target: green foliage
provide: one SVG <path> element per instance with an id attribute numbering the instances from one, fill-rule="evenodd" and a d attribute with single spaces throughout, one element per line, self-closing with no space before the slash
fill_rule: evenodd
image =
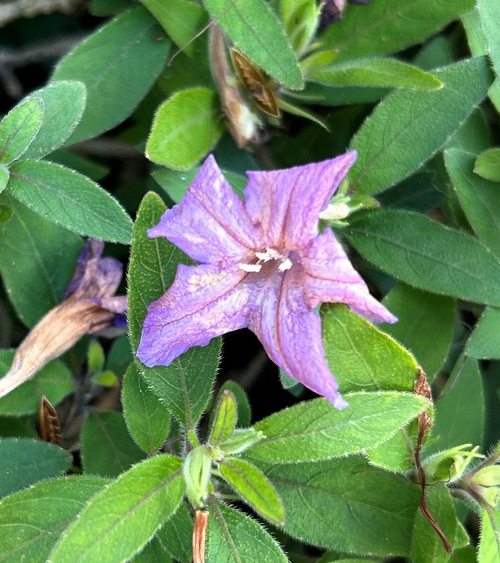
<path id="1" fill-rule="evenodd" d="M 493 148 L 485 151 L 479 155 L 474 164 L 474 173 L 475 173 L 484 178 L 496 182 L 500 182 L 500 148 Z"/>
<path id="2" fill-rule="evenodd" d="M 483 509 L 481 521 L 482 523 L 481 534 L 481 538 L 478 555 L 478 563 L 498 563 L 500 560 L 500 511 L 493 509 Z"/>
<path id="3" fill-rule="evenodd" d="M 7 165 L 20 158 L 27 149 L 37 134 L 41 124 L 44 108 L 42 100 L 38 98 L 34 98 L 23 103 L 15 107 L 0 123 L 0 163 Z"/>
<path id="4" fill-rule="evenodd" d="M 467 343 L 465 350 L 467 355 L 477 359 L 500 359 L 500 311 L 491 307 L 487 307 L 484 311 Z"/>

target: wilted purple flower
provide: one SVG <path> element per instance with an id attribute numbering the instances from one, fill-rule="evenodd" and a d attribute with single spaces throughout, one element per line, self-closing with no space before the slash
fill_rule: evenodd
<path id="1" fill-rule="evenodd" d="M 225 179 L 212 156 L 207 158 L 181 203 L 166 211 L 157 225 L 148 231 L 150 237 L 165 237 L 201 264 L 194 266 L 179 265 L 174 283 L 164 295 L 149 306 L 137 355 L 146 366 L 167 365 L 193 345 L 204 346 L 214 337 L 246 326 L 257 335 L 271 359 L 290 376 L 329 400 L 338 409 L 348 406 L 338 391 L 338 386 L 326 363 L 322 340 L 320 316 L 315 309 L 322 302 L 342 302 L 371 321 L 395 322 L 395 317 L 370 295 L 367 286 L 351 265 L 344 251 L 329 228 L 318 234 L 318 218 L 357 156 L 354 151 L 331 160 L 278 171 L 247 173 L 249 180 L 244 192 L 245 202 L 239 199 Z"/>

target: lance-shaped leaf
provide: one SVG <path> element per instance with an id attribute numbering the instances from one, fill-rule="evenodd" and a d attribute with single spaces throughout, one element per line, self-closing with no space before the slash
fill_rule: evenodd
<path id="1" fill-rule="evenodd" d="M 115 561 L 128 560 L 150 540 L 156 531 L 178 508 L 184 493 L 184 483 L 182 477 L 181 460 L 165 453 L 149 459 L 137 465 L 122 475 L 94 497 L 65 532 L 49 558 L 54 563 L 65 563 L 76 560 L 91 563 L 104 558 Z"/>
<path id="2" fill-rule="evenodd" d="M 396 432 L 428 407 L 429 403 L 421 397 L 412 394 L 393 392 L 374 392 L 370 393 L 352 393 L 345 395 L 350 407 L 340 411 L 332 409 L 330 404 L 323 399 L 308 401 L 278 412 L 262 420 L 255 425 L 255 429 L 264 433 L 263 439 L 247 451 L 248 456 L 255 458 L 282 463 L 304 462 L 328 459 L 358 452 L 374 447 L 387 440 Z"/>
<path id="3" fill-rule="evenodd" d="M 208 441 L 210 445 L 216 446 L 230 438 L 234 432 L 238 415 L 237 411 L 236 400 L 232 392 L 226 390 L 222 395 L 217 407 L 214 420 L 211 429 Z"/>
<path id="4" fill-rule="evenodd" d="M 44 108 L 44 104 L 40 98 L 33 98 L 22 103 L 14 107 L 3 119 L 0 124 L 0 163 L 9 164 L 23 155 L 37 134 L 41 125 Z"/>
<path id="5" fill-rule="evenodd" d="M 79 234 L 102 240 L 130 244 L 132 221 L 120 204 L 108 193 L 83 175 L 62 166 L 50 162 L 32 161 L 23 161 L 12 165 L 9 189 L 11 195 L 44 217 Z"/>
<path id="6" fill-rule="evenodd" d="M 244 2 L 231 0 L 203 0 L 203 4 L 211 16 L 228 36 L 238 49 L 259 66 L 270 76 L 287 88 L 300 89 L 303 85 L 303 78 L 293 50 L 278 17 L 264 0 L 248 0 Z"/>
<path id="7" fill-rule="evenodd" d="M 349 175 L 352 188 L 366 194 L 373 194 L 388 188 L 408 176 L 430 158 L 449 138 L 459 127 L 486 95 L 491 82 L 491 74 L 485 56 L 460 62 L 433 72 L 434 76 L 443 82 L 444 86 L 440 90 L 427 92 L 397 91 L 386 98 L 365 121 L 351 142 L 351 148 L 358 149 L 359 157 Z"/>
<path id="8" fill-rule="evenodd" d="M 2 537 L 2 560 L 7 561 L 30 561 L 30 563 L 45 563 L 55 544 L 65 529 L 83 508 L 88 501 L 107 484 L 108 480 L 93 476 L 73 476 L 43 481 L 3 499 L 0 504 L 0 533 Z"/>
<path id="9" fill-rule="evenodd" d="M 474 165 L 474 173 L 486 179 L 496 182 L 500 182 L 500 148 L 494 148 L 483 151 L 477 158 Z"/>
<path id="10" fill-rule="evenodd" d="M 382 270 L 407 283 L 423 290 L 484 304 L 500 306 L 500 288 L 497 282 L 500 277 L 500 264 L 492 253 L 487 250 L 478 240 L 462 232 L 442 225 L 421 214 L 403 211 L 388 210 L 370 213 L 352 223 L 350 229 L 349 240 L 364 257 Z"/>
<path id="11" fill-rule="evenodd" d="M 156 194 L 151 193 L 146 195 L 139 209 L 134 228 L 133 240 L 128 278 L 129 290 L 129 335 L 133 348 L 136 349 L 140 341 L 142 326 L 149 303 L 161 296 L 173 282 L 178 263 L 188 261 L 187 257 L 176 247 L 165 239 L 149 239 L 146 230 L 157 224 L 165 210 L 165 206 Z M 210 397 L 213 381 L 218 367 L 220 348 L 220 339 L 215 339 L 205 348 L 192 348 L 167 367 L 161 366 L 150 368 L 138 363 L 139 370 L 146 381 L 173 415 L 184 424 L 191 427 L 201 415 Z"/>
<path id="12" fill-rule="evenodd" d="M 285 519 L 285 514 L 282 502 L 274 487 L 260 470 L 252 464 L 242 459 L 236 458 L 225 458 L 219 462 L 219 469 L 222 476 L 235 491 L 257 512 L 262 516 L 276 525 L 282 525 Z"/>

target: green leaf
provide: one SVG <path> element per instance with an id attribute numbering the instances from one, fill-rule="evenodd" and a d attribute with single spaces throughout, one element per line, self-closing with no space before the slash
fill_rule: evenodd
<path id="1" fill-rule="evenodd" d="M 148 543 L 147 543 L 143 549 L 131 559 L 129 561 L 136 563 L 173 563 L 172 559 L 165 550 L 165 548 L 155 537 Z"/>
<path id="2" fill-rule="evenodd" d="M 497 78 L 500 78 L 500 37 L 498 33 L 498 23 L 500 20 L 500 6 L 496 0 L 477 0 L 477 11 L 478 9 L 482 33 L 486 41 L 487 50 L 493 66 Z"/>
<path id="3" fill-rule="evenodd" d="M 91 476 L 73 476 L 43 481 L 27 489 L 18 492 L 0 501 L 0 534 L 2 538 L 2 551 L 0 556 L 2 561 L 28 561 L 32 563 L 45 563 L 52 549 L 64 530 L 84 507 L 88 500 L 94 496 L 108 481 L 102 478 Z"/>
<path id="4" fill-rule="evenodd" d="M 77 80 L 66 80 L 53 82 L 29 95 L 27 99 L 40 98 L 44 105 L 44 109 L 42 123 L 37 135 L 24 154 L 24 159 L 38 159 L 43 157 L 63 145 L 81 120 L 86 104 L 87 95 L 85 85 Z"/>
<path id="5" fill-rule="evenodd" d="M 91 412 L 83 425 L 81 436 L 81 453 L 83 469 L 87 473 L 108 476 L 116 476 L 144 457 L 144 454 L 131 439 L 121 413 L 111 412 Z"/>
<path id="6" fill-rule="evenodd" d="M 131 364 L 128 369 L 123 380 L 122 397 L 123 411 L 128 430 L 136 443 L 147 453 L 153 455 L 160 448 L 167 438 L 170 428 L 170 416 L 157 397 L 146 384 L 135 366 Z"/>
<path id="7" fill-rule="evenodd" d="M 93 563 L 104 560 L 113 561 L 125 561 L 141 550 L 144 545 L 150 540 L 158 528 L 175 512 L 182 499 L 184 491 L 180 459 L 166 454 L 162 454 L 146 460 L 133 467 L 95 496 L 91 500 L 62 536 L 49 559 L 54 563 L 69 563 L 75 561 Z"/>
<path id="8" fill-rule="evenodd" d="M 211 446 L 216 446 L 230 438 L 235 430 L 237 418 L 237 409 L 236 400 L 234 396 L 230 391 L 226 390 L 222 394 L 216 409 L 214 421 L 211 426 L 208 442 Z"/>
<path id="9" fill-rule="evenodd" d="M 132 221 L 120 204 L 108 193 L 83 175 L 54 163 L 42 161 L 22 161 L 11 166 L 11 176 L 8 187 L 11 195 L 44 217 L 81 235 L 108 241 L 130 244 Z"/>
<path id="10" fill-rule="evenodd" d="M 105 360 L 105 353 L 103 348 L 99 342 L 95 339 L 92 339 L 88 347 L 87 358 L 87 364 L 88 372 L 92 374 L 97 372 L 101 372 L 104 368 Z"/>
<path id="11" fill-rule="evenodd" d="M 192 542 L 193 524 L 191 515 L 185 505 L 181 504 L 178 509 L 173 515 L 162 527 L 158 532 L 156 537 L 165 550 L 175 559 L 184 563 L 191 563 L 192 559 Z"/>
<path id="12" fill-rule="evenodd" d="M 34 139 L 40 127 L 44 110 L 44 105 L 41 99 L 35 98 L 23 102 L 12 109 L 3 119 L 0 123 L 0 163 L 9 164 L 22 156 Z"/>
<path id="13" fill-rule="evenodd" d="M 194 88 L 175 93 L 159 107 L 153 122 L 151 132 L 146 145 L 146 156 L 154 162 L 179 170 L 188 170 L 212 149 L 220 138 L 223 128 L 220 118 L 220 109 L 215 91 L 204 88 Z"/>
<path id="14" fill-rule="evenodd" d="M 500 211 L 498 204 L 499 185 L 479 177 L 473 172 L 475 156 L 462 151 L 451 149 L 444 152 L 446 167 L 461 206 L 478 238 L 500 259 Z"/>
<path id="15" fill-rule="evenodd" d="M 194 39 L 204 28 L 208 22 L 207 12 L 199 5 L 187 0 L 168 0 L 168 3 L 161 0 L 140 0 L 143 5 L 149 10 L 158 21 L 163 28 L 181 50 L 189 56 L 193 56 Z"/>
<path id="16" fill-rule="evenodd" d="M 322 47 L 339 49 L 339 59 L 345 60 L 365 56 L 374 56 L 392 53 L 421 42 L 435 33 L 462 14 L 466 13 L 474 8 L 474 0 L 448 0 L 444 2 L 436 2 L 432 0 L 386 0 L 361 6 L 348 5 L 343 20 L 332 25 L 321 37 Z"/>
<path id="17" fill-rule="evenodd" d="M 283 525 L 285 518 L 285 514 L 282 502 L 275 489 L 262 472 L 256 467 L 250 463 L 242 459 L 236 458 L 225 458 L 219 462 L 219 470 L 222 476 L 228 483 L 241 497 L 248 504 L 263 517 L 276 525 Z"/>
<path id="18" fill-rule="evenodd" d="M 371 212 L 352 222 L 348 239 L 362 255 L 382 270 L 411 285 L 424 290 L 474 302 L 495 305 L 500 305 L 500 288 L 496 280 L 500 279 L 500 264 L 490 252 L 476 239 L 462 232 L 447 227 L 420 214 L 403 211 L 388 210 Z"/>
<path id="19" fill-rule="evenodd" d="M 292 48 L 280 21 L 265 0 L 247 0 L 243 2 L 234 2 L 234 0 L 203 0 L 203 4 L 211 16 L 228 36 L 237 48 L 270 76 L 287 88 L 294 89 L 301 89 L 304 83 L 301 71 Z"/>
<path id="20" fill-rule="evenodd" d="M 367 450 L 365 454 L 371 465 L 393 472 L 407 472 L 414 468 L 414 451 L 417 445 L 418 435 L 419 431 L 418 422 L 415 420 L 404 428 L 400 430 L 391 438 L 373 449 Z"/>
<path id="21" fill-rule="evenodd" d="M 469 356 L 476 359 L 500 359 L 500 310 L 489 307 L 484 311 L 466 345 L 465 349 L 465 353 Z"/>
<path id="22" fill-rule="evenodd" d="M 369 58 L 367 59 L 357 59 L 353 61 L 332 65 L 312 73 L 310 78 L 320 83 L 333 86 L 365 86 L 402 88 L 420 90 L 436 90 L 442 88 L 443 83 L 432 74 L 428 73 L 413 65 L 394 59 L 381 59 Z"/>
<path id="23" fill-rule="evenodd" d="M 457 316 L 455 301 L 447 297 L 439 296 L 420 291 L 399 282 L 389 293 L 382 303 L 399 318 L 398 322 L 391 325 L 385 323 L 380 325 L 383 330 L 401 343 L 413 354 L 427 375 L 431 380 L 440 370 L 448 354 L 451 344 Z"/>
<path id="24" fill-rule="evenodd" d="M 468 443 L 481 446 L 483 441 L 484 423 L 484 398 L 482 380 L 477 359 L 460 357 L 445 386 L 435 404 L 435 418 L 432 430 L 431 439 L 425 449 L 425 454 L 429 455 L 461 444 Z"/>
<path id="25" fill-rule="evenodd" d="M 409 553 L 414 516 L 418 506 L 419 490 L 416 485 L 401 477 L 370 467 L 367 461 L 359 457 L 349 457 L 344 459 L 286 465 L 270 464 L 261 467 L 278 491 L 284 503 L 286 518 L 283 529 L 286 533 L 307 543 L 352 554 L 389 556 L 394 555 L 405 555 Z"/>
<path id="26" fill-rule="evenodd" d="M 500 182 L 500 148 L 492 148 L 485 151 L 479 155 L 474 164 L 474 173 L 488 180 L 495 182 Z"/>
<path id="27" fill-rule="evenodd" d="M 0 193 L 4 190 L 7 185 L 9 178 L 10 174 L 9 170 L 5 165 L 1 164 L 0 165 Z"/>
<path id="28" fill-rule="evenodd" d="M 149 193 L 145 197 L 139 209 L 134 228 L 133 240 L 128 277 L 129 291 L 129 334 L 133 349 L 136 350 L 139 344 L 143 323 L 148 305 L 163 294 L 173 282 L 178 264 L 188 262 L 187 257 L 176 247 L 164 238 L 148 239 L 147 229 L 157 224 L 166 208 L 156 194 Z M 209 400 L 218 365 L 221 344 L 220 339 L 213 339 L 205 348 L 194 347 L 183 354 L 170 365 L 149 368 L 137 362 L 138 370 L 151 388 L 174 416 L 184 425 L 191 428 L 202 414 Z"/>
<path id="29" fill-rule="evenodd" d="M 45 395 L 51 404 L 56 405 L 74 389 L 73 375 L 60 361 L 54 360 L 45 366 L 31 379 L 0 399 L 0 416 L 21 416 L 38 412 L 41 396 Z M 0 375 L 4 376 L 10 368 L 14 356 L 15 350 L 0 350 Z"/>
<path id="30" fill-rule="evenodd" d="M 389 390 L 412 391 L 418 372 L 418 366 L 414 358 L 392 338 L 380 331 L 373 325 L 343 305 L 333 304 L 322 307 L 322 327 L 325 352 L 328 363 L 338 382 L 341 392 L 365 390 Z"/>
<path id="31" fill-rule="evenodd" d="M 500 563 L 500 510 L 490 509 L 483 509 L 481 519 L 481 531 L 478 555 L 478 563 Z"/>
<path id="32" fill-rule="evenodd" d="M 236 399 L 237 407 L 237 427 L 244 428 L 250 426 L 251 420 L 251 406 L 247 395 L 242 387 L 234 381 L 230 380 L 226 380 L 222 385 L 219 391 L 219 398 L 227 390 L 231 392 Z"/>
<path id="33" fill-rule="evenodd" d="M 382 101 L 365 121 L 351 142 L 351 148 L 358 150 L 358 158 L 349 175 L 352 189 L 365 194 L 373 194 L 388 188 L 412 173 L 431 157 L 459 127 L 486 95 L 491 82 L 487 60 L 483 57 L 468 60 L 451 65 L 433 73 L 445 85 L 440 90 L 429 92 L 411 92 L 401 91 L 395 92 Z"/>
<path id="34" fill-rule="evenodd" d="M 219 563 L 223 562 L 232 563 L 244 562 L 249 563 L 286 563 L 288 559 L 274 539 L 261 525 L 248 516 L 215 500 L 210 500 L 210 514 L 207 538 L 206 563 Z"/>
<path id="35" fill-rule="evenodd" d="M 490 147 L 492 143 L 490 125 L 482 108 L 479 105 L 453 135 L 446 145 L 446 149 L 458 149 L 471 153 L 478 154 Z"/>
<path id="36" fill-rule="evenodd" d="M 0 202 L 8 205 L 13 215 L 7 223 L 0 223 L 0 270 L 9 298 L 21 320 L 30 328 L 50 309 L 59 303 L 72 276 L 83 243 L 80 237 L 46 220 L 5 194 L 0 194 Z"/>
<path id="37" fill-rule="evenodd" d="M 390 392 L 352 393 L 344 395 L 349 407 L 341 411 L 336 410 L 324 398 L 301 403 L 278 412 L 258 422 L 254 427 L 258 431 L 262 431 L 265 437 L 247 451 L 248 455 L 255 458 L 282 463 L 293 463 L 328 459 L 359 452 L 365 449 L 373 447 L 389 439 L 395 432 L 428 407 L 428 402 L 421 397 L 405 393 Z"/>
<path id="38" fill-rule="evenodd" d="M 169 50 L 170 44 L 154 18 L 143 7 L 127 11 L 106 24 L 69 52 L 59 63 L 52 77 L 52 82 L 60 80 L 79 80 L 86 85 L 88 97 L 87 108 L 80 123 L 67 142 L 72 143 L 93 137 L 114 127 L 129 116 L 149 90 L 164 67 Z"/>
<path id="39" fill-rule="evenodd" d="M 3 438 L 0 442 L 0 498 L 43 479 L 58 476 L 65 472 L 70 466 L 73 458 L 65 450 L 49 443 L 31 439 Z"/>
<path id="40" fill-rule="evenodd" d="M 427 506 L 432 517 L 437 523 L 454 550 L 469 544 L 469 537 L 457 518 L 452 498 L 445 484 L 438 484 L 429 488 L 426 493 Z M 416 563 L 448 563 L 450 559 L 450 554 L 446 552 L 439 536 L 434 528 L 419 509 L 416 514 L 411 547 L 411 559 Z"/>

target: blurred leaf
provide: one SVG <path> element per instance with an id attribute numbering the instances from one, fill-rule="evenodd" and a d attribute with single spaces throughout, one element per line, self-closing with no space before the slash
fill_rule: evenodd
<path id="1" fill-rule="evenodd" d="M 98 372 L 103 370 L 105 361 L 105 355 L 104 350 L 100 343 L 95 339 L 91 340 L 88 348 L 87 357 L 87 365 L 89 373 L 93 373 Z"/>
<path id="2" fill-rule="evenodd" d="M 2 544 L 1 561 L 28 561 L 32 563 L 45 563 L 55 544 L 65 529 L 83 508 L 90 498 L 94 496 L 108 481 L 100 477 L 88 476 L 73 476 L 43 481 L 29 488 L 3 499 L 0 503 L 0 533 L 2 537 Z"/>
<path id="3" fill-rule="evenodd" d="M 367 194 L 374 194 L 388 188 L 409 175 L 429 159 L 448 139 L 486 95 L 491 82 L 489 69 L 485 57 L 460 62 L 434 72 L 434 76 L 443 82 L 444 86 L 439 91 L 423 92 L 396 91 L 381 102 L 374 111 L 365 121 L 352 140 L 351 148 L 358 150 L 358 158 L 349 175 L 352 189 Z"/>
<path id="4" fill-rule="evenodd" d="M 484 311 L 466 345 L 465 349 L 465 353 L 469 356 L 476 359 L 500 359 L 500 310 L 488 306 Z"/>
<path id="5" fill-rule="evenodd" d="M 452 63 L 454 58 L 453 46 L 449 38 L 444 35 L 437 35 L 424 44 L 413 59 L 413 63 L 424 70 L 431 70 L 439 67 L 446 66 Z"/>
<path id="6" fill-rule="evenodd" d="M 89 12 L 93 15 L 99 17 L 104 17 L 114 15 L 120 12 L 133 6 L 134 4 L 134 0 L 91 0 L 89 8 Z"/>
<path id="7" fill-rule="evenodd" d="M 294 89 L 302 89 L 304 82 L 299 66 L 292 48 L 280 21 L 265 0 L 245 0 L 245 2 L 234 2 L 234 0 L 203 0 L 203 4 L 211 16 L 223 30 L 238 49 L 270 76 L 287 88 Z"/>
<path id="8" fill-rule="evenodd" d="M 116 476 L 144 457 L 144 453 L 135 444 L 128 433 L 123 417 L 121 413 L 108 411 L 110 412 L 91 412 L 83 425 L 81 433 L 81 455 L 83 468 L 86 473 L 107 476 Z"/>
<path id="9" fill-rule="evenodd" d="M 23 102 L 13 108 L 3 119 L 0 123 L 0 163 L 9 164 L 23 155 L 26 151 L 38 132 L 40 127 L 44 110 L 43 102 L 39 98 L 35 98 Z"/>
<path id="10" fill-rule="evenodd" d="M 193 524 L 191 515 L 185 505 L 181 504 L 178 509 L 173 515 L 162 527 L 157 533 L 156 537 L 166 551 L 175 559 L 183 563 L 191 563 L 192 559 L 192 542 Z"/>
<path id="11" fill-rule="evenodd" d="M 452 498 L 445 484 L 438 484 L 428 488 L 426 495 L 427 506 L 432 517 L 439 526 L 454 550 L 469 544 L 469 536 L 457 518 Z M 445 550 L 442 541 L 434 528 L 419 509 L 416 514 L 411 547 L 411 559 L 416 563 L 447 563 L 453 560 Z"/>
<path id="12" fill-rule="evenodd" d="M 381 325 L 384 331 L 394 337 L 412 353 L 427 375 L 430 380 L 439 372 L 448 354 L 451 344 L 455 325 L 457 318 L 456 305 L 452 299 L 423 292 L 399 282 L 384 299 L 384 305 L 399 318 L 398 322 L 392 325 L 385 323 Z"/>
<path id="13" fill-rule="evenodd" d="M 43 479 L 58 476 L 65 472 L 70 466 L 72 462 L 72 456 L 60 447 L 39 440 L 11 438 L 1 438 L 0 443 L 0 498 Z"/>
<path id="14" fill-rule="evenodd" d="M 94 496 L 61 537 L 50 557 L 50 561 L 57 563 L 72 561 L 94 563 L 104 558 L 109 561 L 125 561 L 141 550 L 159 528 L 176 510 L 182 499 L 184 491 L 180 459 L 166 454 L 162 454 L 146 460 L 136 465 Z"/>
<path id="15" fill-rule="evenodd" d="M 227 482 L 238 494 L 247 503 L 258 513 L 263 517 L 276 525 L 283 525 L 285 518 L 285 513 L 281 499 L 272 485 L 259 469 L 250 463 L 242 459 L 236 458 L 225 458 L 219 462 L 219 470 L 222 476 Z"/>
<path id="16" fill-rule="evenodd" d="M 349 240 L 363 256 L 382 270 L 411 285 L 424 290 L 474 302 L 495 305 L 500 305 L 500 288 L 496 282 L 500 277 L 500 264 L 490 252 L 476 239 L 462 232 L 445 226 L 417 213 L 392 210 L 370 212 L 352 222 L 349 231 Z"/>
<path id="17" fill-rule="evenodd" d="M 205 88 L 195 88 L 175 93 L 161 105 L 156 113 L 146 147 L 146 156 L 154 162 L 179 170 L 188 170 L 193 166 L 213 148 L 222 133 L 223 127 L 220 117 L 220 109 L 215 92 Z"/>
<path id="18" fill-rule="evenodd" d="M 300 106 L 293 104 L 282 97 L 278 99 L 278 105 L 280 109 L 287 113 L 301 117 L 319 125 L 327 131 L 329 131 L 329 128 L 325 120 L 316 115 L 310 111 L 305 109 Z"/>
<path id="19" fill-rule="evenodd" d="M 4 190 L 7 185 L 9 178 L 10 173 L 8 168 L 4 165 L 0 163 L 0 193 Z"/>
<path id="20" fill-rule="evenodd" d="M 106 24 L 73 49 L 58 63 L 51 80 L 79 80 L 86 85 L 88 97 L 87 108 L 79 125 L 73 132 L 68 142 L 72 143 L 93 137 L 114 127 L 129 116 L 149 90 L 163 68 L 169 51 L 170 43 L 153 17 L 144 8 L 137 8 L 125 12 Z"/>
<path id="21" fill-rule="evenodd" d="M 498 23 L 500 20 L 500 4 L 495 0 L 477 0 L 477 6 L 482 32 L 486 41 L 487 50 L 497 78 L 500 78 L 500 36 L 498 32 Z"/>
<path id="22" fill-rule="evenodd" d="M 481 107 L 477 107 L 465 121 L 457 130 L 446 144 L 446 149 L 458 149 L 471 153 L 478 154 L 490 147 L 492 142 L 491 137 L 490 125 Z"/>
<path id="23" fill-rule="evenodd" d="M 139 374 L 135 366 L 131 364 L 125 375 L 123 382 L 122 397 L 123 411 L 128 430 L 136 443 L 147 453 L 151 455 L 157 452 L 167 438 L 170 428 L 170 415 Z"/>
<path id="24" fill-rule="evenodd" d="M 40 129 L 35 139 L 30 145 L 24 155 L 24 159 L 38 159 L 43 157 L 63 145 L 81 120 L 86 104 L 87 95 L 85 84 L 76 80 L 66 80 L 53 82 L 29 95 L 27 99 L 39 98 L 43 101 L 44 107 L 43 117 Z"/>
<path id="25" fill-rule="evenodd" d="M 486 179 L 496 182 L 500 182 L 500 148 L 492 148 L 485 151 L 479 155 L 474 164 L 474 173 Z"/>
<path id="26" fill-rule="evenodd" d="M 158 540 L 156 536 L 146 544 L 143 549 L 132 558 L 128 560 L 134 563 L 172 563 L 172 559 L 165 550 L 165 548 Z"/>
<path id="27" fill-rule="evenodd" d="M 362 457 L 350 457 L 341 459 L 318 462 L 282 465 L 274 463 L 262 468 L 281 496 L 285 507 L 286 518 L 283 529 L 286 533 L 307 543 L 352 554 L 391 555 L 405 555 L 409 554 L 414 515 L 418 507 L 419 491 L 416 485 L 401 477 L 373 468 Z"/>
<path id="28" fill-rule="evenodd" d="M 107 241 L 130 244 L 132 221 L 120 204 L 107 192 L 86 177 L 62 166 L 47 161 L 22 161 L 11 166 L 11 175 L 8 186 L 11 195 L 44 217 L 79 234 Z"/>
<path id="29" fill-rule="evenodd" d="M 345 60 L 365 56 L 374 56 L 392 53 L 421 42 L 441 29 L 462 14 L 466 13 L 474 8 L 474 0 L 448 0 L 444 2 L 436 2 L 432 0 L 386 0 L 382 2 L 376 1 L 368 5 L 359 6 L 348 5 L 342 20 L 331 26 L 321 37 L 323 48 L 332 48 L 339 49 L 338 60 Z"/>
<path id="30" fill-rule="evenodd" d="M 282 463 L 290 463 L 323 460 L 359 452 L 365 449 L 372 448 L 388 439 L 398 430 L 428 407 L 428 402 L 421 397 L 405 393 L 391 392 L 373 392 L 371 393 L 352 393 L 343 395 L 350 406 L 342 411 L 335 410 L 325 399 L 318 399 L 301 403 L 273 414 L 253 426 L 258 431 L 262 431 L 265 437 L 246 452 L 253 458 Z"/>
<path id="31" fill-rule="evenodd" d="M 220 502 L 213 500 L 209 505 L 210 514 L 207 537 L 206 563 L 236 562 L 255 563 L 261 562 L 272 563 L 286 563 L 288 559 L 272 536 L 258 523 L 247 515 Z"/>
<path id="32" fill-rule="evenodd" d="M 478 563 L 500 563 L 500 510 L 491 509 L 487 510 L 483 509 L 481 517 L 481 530 L 478 557 Z"/>
<path id="33" fill-rule="evenodd" d="M 110 168 L 107 166 L 68 150 L 59 149 L 49 155 L 48 160 L 74 170 L 80 173 L 94 181 L 98 182 L 109 174 Z"/>
<path id="34" fill-rule="evenodd" d="M 12 218 L 5 224 L 0 223 L 0 270 L 7 293 L 19 316 L 26 325 L 31 327 L 50 309 L 59 303 L 72 276 L 83 243 L 80 237 L 43 218 L 4 194 L 0 194 L 0 203 L 7 203 L 12 211 Z"/>
<path id="35" fill-rule="evenodd" d="M 74 389 L 73 376 L 66 366 L 58 360 L 54 360 L 42 368 L 33 379 L 29 380 L 0 399 L 0 416 L 21 416 L 38 412 L 40 398 L 43 394 L 53 405 L 57 405 L 60 401 Z M 5 375 L 11 366 L 15 350 L 0 350 L 0 372 L 1 376 Z"/>
<path id="36" fill-rule="evenodd" d="M 476 4 L 476 8 L 467 13 L 463 14 L 461 17 L 461 22 L 465 30 L 468 44 L 472 56 L 479 56 L 488 55 L 487 50 L 486 41 L 483 30 L 481 28 L 479 11 Z"/>
<path id="37" fill-rule="evenodd" d="M 166 208 L 156 194 L 149 193 L 145 197 L 138 212 L 134 228 L 133 241 L 128 275 L 129 289 L 129 334 L 133 349 L 137 349 L 141 337 L 142 327 L 148 305 L 163 294 L 173 282 L 178 264 L 189 260 L 180 250 L 164 238 L 149 239 L 146 233 L 147 229 L 157 224 Z M 183 354 L 170 365 L 149 368 L 137 362 L 138 369 L 150 387 L 169 410 L 182 424 L 191 428 L 202 414 L 209 400 L 213 383 L 218 366 L 221 343 L 219 339 L 213 339 L 205 348 L 194 347 Z"/>
<path id="38" fill-rule="evenodd" d="M 366 86 L 402 88 L 420 90 L 438 90 L 444 85 L 434 75 L 426 72 L 415 66 L 395 59 L 383 58 L 369 58 L 367 59 L 358 59 L 344 63 L 334 64 L 312 73 L 310 77 L 313 80 L 323 84 L 335 86 Z"/>

